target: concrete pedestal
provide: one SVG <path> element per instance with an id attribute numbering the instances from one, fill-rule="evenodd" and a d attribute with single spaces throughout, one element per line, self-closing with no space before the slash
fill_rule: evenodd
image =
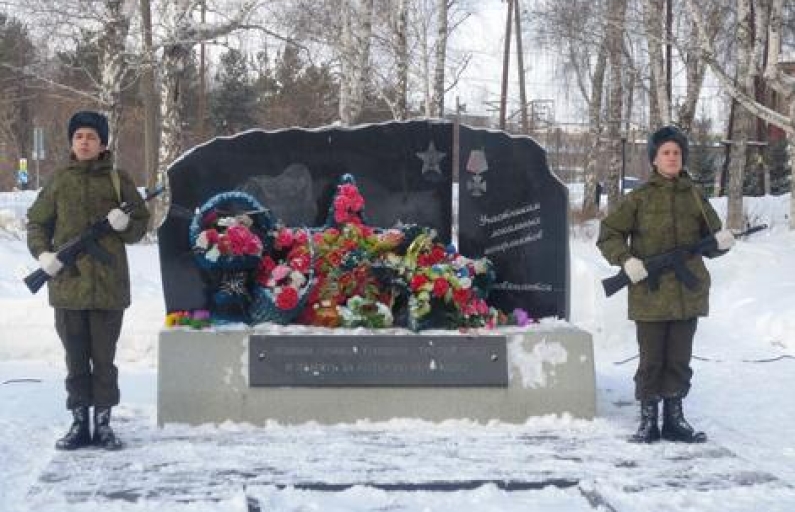
<path id="1" fill-rule="evenodd" d="M 173 423 L 202 424 L 230 421 L 261 424 L 271 419 L 287 425 L 314 421 L 325 424 L 354 422 L 365 419 L 377 421 L 400 417 L 439 421 L 450 419 L 468 419 L 484 422 L 494 419 L 510 423 L 521 423 L 531 416 L 568 413 L 575 417 L 592 419 L 596 412 L 594 359 L 591 335 L 566 323 L 491 331 L 507 337 L 509 382 L 508 387 L 250 387 L 249 382 L 249 335 L 266 333 L 253 330 L 227 331 L 193 331 L 177 329 L 165 330 L 160 333 L 158 355 L 158 424 Z M 357 334 L 362 343 L 366 343 L 366 335 Z"/>

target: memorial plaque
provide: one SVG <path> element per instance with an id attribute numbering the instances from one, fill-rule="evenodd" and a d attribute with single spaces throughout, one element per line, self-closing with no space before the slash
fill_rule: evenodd
<path id="1" fill-rule="evenodd" d="M 284 336 L 252 335 L 249 339 L 249 386 L 350 387 L 508 387 L 506 336 L 386 336 L 288 335 Z"/>
<path id="2" fill-rule="evenodd" d="M 528 136 L 512 136 L 505 133 L 462 126 L 460 130 L 459 191 L 459 251 L 470 257 L 487 257 L 495 264 L 497 279 L 489 297 L 489 303 L 506 312 L 519 308 L 525 309 L 533 317 L 569 318 L 569 294 L 568 189 L 549 169 L 544 149 Z"/>

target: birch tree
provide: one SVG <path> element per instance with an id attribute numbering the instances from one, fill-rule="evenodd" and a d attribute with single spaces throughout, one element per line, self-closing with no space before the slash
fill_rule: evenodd
<path id="1" fill-rule="evenodd" d="M 223 12 L 231 12 L 231 16 L 217 16 L 218 21 L 199 23 L 194 19 L 201 2 L 193 0 L 171 0 L 162 4 L 159 19 L 163 20 L 166 34 L 162 43 L 162 56 L 160 60 L 160 114 L 162 125 L 160 145 L 158 174 L 162 183 L 166 169 L 183 150 L 182 142 L 183 138 L 182 92 L 185 76 L 193 49 L 198 43 L 229 34 L 243 27 L 256 5 L 256 1 L 245 1 L 235 6 L 226 6 Z"/>
<path id="2" fill-rule="evenodd" d="M 604 1 L 576 1 L 569 4 L 551 2 L 541 10 L 533 11 L 531 28 L 534 40 L 543 46 L 561 49 L 565 74 L 574 78 L 565 82 L 572 83 L 587 105 L 587 126 L 588 134 L 583 162 L 584 190 L 582 212 L 587 219 L 593 217 L 598 213 L 597 194 L 597 187 L 600 182 L 598 164 L 602 148 L 601 140 L 604 130 L 604 94 L 608 52 L 606 32 L 607 19 Z"/>
<path id="3" fill-rule="evenodd" d="M 666 86 L 666 74 L 663 51 L 664 35 L 664 18 L 661 14 L 664 10 L 665 0 L 643 0 L 643 18 L 646 37 L 648 45 L 650 86 L 650 114 L 649 119 L 651 128 L 671 124 L 671 107 Z"/>
<path id="4" fill-rule="evenodd" d="M 757 33 L 762 32 L 767 34 L 767 62 L 764 68 L 760 70 L 762 63 L 752 61 L 753 45 L 746 40 L 744 44 L 746 55 L 740 57 L 738 63 L 738 81 L 733 80 L 726 68 L 717 58 L 714 46 L 703 30 L 699 30 L 700 56 L 717 78 L 722 87 L 743 107 L 753 115 L 782 129 L 787 135 L 790 161 L 795 163 L 795 77 L 786 74 L 781 67 L 781 41 L 783 26 L 784 0 L 769 0 L 769 14 L 756 22 L 767 20 L 768 25 L 755 27 Z M 757 66 L 755 72 L 762 71 L 761 76 L 763 83 L 779 95 L 785 112 L 782 113 L 756 99 L 748 90 L 747 86 L 751 81 L 753 76 L 750 70 L 751 66 Z M 733 200 L 730 194 L 728 222 L 730 228 L 737 229 L 742 226 L 742 197 Z M 750 0 L 738 0 L 737 4 L 739 29 L 738 36 L 747 37 L 741 33 L 744 24 L 750 20 Z M 703 27 L 705 23 L 702 7 L 693 0 L 686 0 L 688 9 L 699 26 Z M 791 202 L 790 229 L 795 229 L 795 202 Z M 749 62 L 744 75 L 740 73 L 744 60 Z M 739 139 L 734 145 L 743 146 L 742 132 Z M 792 195 L 795 195 L 795 180 L 791 180 Z M 756 8 L 761 8 L 765 3 L 760 3 Z M 735 161 L 733 148 L 732 160 Z"/>
<path id="5" fill-rule="evenodd" d="M 397 19 L 395 29 L 395 49 L 397 64 L 397 90 L 396 94 L 397 98 L 394 110 L 394 117 L 398 120 L 404 120 L 408 118 L 408 102 L 409 62 L 408 23 L 408 0 L 399 0 L 397 7 Z"/>
<path id="6" fill-rule="evenodd" d="M 357 122 L 364 108 L 366 85 L 369 79 L 370 52 L 373 33 L 373 16 L 374 0 L 341 0 L 342 30 L 340 40 L 340 55 L 341 65 L 340 88 L 340 120 L 343 125 L 351 125 Z"/>
<path id="7" fill-rule="evenodd" d="M 123 108 L 121 98 L 122 92 L 133 78 L 129 66 L 129 27 L 137 5 L 136 0 L 105 0 L 94 2 L 82 0 L 72 2 L 53 0 L 20 0 L 4 2 L 18 12 L 49 37 L 47 41 L 54 40 L 67 41 L 80 35 L 95 43 L 99 49 L 99 76 L 90 76 L 91 89 L 77 91 L 68 85 L 59 83 L 51 79 L 44 68 L 37 71 L 32 67 L 27 70 L 36 78 L 56 88 L 75 93 L 86 102 L 94 103 L 109 116 L 109 150 L 118 152 L 118 136 Z"/>
<path id="8" fill-rule="evenodd" d="M 103 22 L 103 29 L 99 36 L 100 66 L 101 73 L 99 91 L 99 100 L 108 114 L 110 133 L 108 149 L 115 153 L 118 152 L 118 137 L 123 106 L 121 99 L 123 84 L 123 79 L 129 70 L 126 48 L 130 24 L 137 3 L 132 0 L 107 0 L 103 3 L 104 11 L 102 18 Z"/>
<path id="9" fill-rule="evenodd" d="M 607 49 L 610 74 L 607 128 L 608 153 L 609 157 L 608 174 L 606 189 L 608 200 L 608 211 L 612 211 L 617 205 L 620 197 L 621 140 L 622 108 L 623 93 L 622 66 L 623 57 L 622 42 L 625 26 L 627 0 L 608 0 Z"/>
<path id="10" fill-rule="evenodd" d="M 444 113 L 445 73 L 446 60 L 447 56 L 448 26 L 448 17 L 449 7 L 448 0 L 437 0 L 436 7 L 437 31 L 435 46 L 435 60 L 432 92 L 431 109 L 429 113 L 431 117 L 442 117 Z"/>

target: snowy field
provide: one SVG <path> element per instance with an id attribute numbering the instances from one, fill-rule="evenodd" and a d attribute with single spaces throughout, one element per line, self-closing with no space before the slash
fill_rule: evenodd
<path id="1" fill-rule="evenodd" d="M 691 423 L 710 434 L 710 442 L 697 447 L 662 442 L 649 447 L 624 442 L 636 423 L 632 381 L 635 365 L 634 325 L 626 319 L 626 292 L 606 300 L 599 281 L 617 271 L 605 263 L 593 244 L 597 225 L 577 226 L 571 232 L 572 323 L 593 334 L 597 368 L 598 418 L 591 422 L 562 417 L 532 418 L 522 425 L 457 421 L 434 424 L 409 419 L 326 427 L 314 424 L 292 427 L 273 424 L 263 428 L 237 424 L 156 427 L 156 342 L 164 314 L 156 245 L 132 246 L 133 306 L 128 310 L 119 346 L 122 405 L 116 409 L 116 430 L 128 447 L 118 454 L 86 449 L 72 454 L 56 453 L 52 445 L 70 423 L 64 405 L 62 348 L 53 328 L 53 314 L 43 293 L 31 296 L 20 279 L 35 266 L 25 247 L 21 225 L 32 192 L 0 194 L 0 427 L 0 456 L 3 469 L 0 481 L 0 512 L 37 511 L 382 511 L 587 511 L 795 511 L 795 330 L 795 233 L 788 230 L 789 197 L 749 198 L 746 204 L 750 223 L 770 223 L 771 228 L 739 243 L 727 256 L 707 262 L 713 277 L 711 316 L 700 321 L 695 348 L 693 389 L 684 406 Z M 716 209 L 725 214 L 725 201 L 715 200 Z"/>

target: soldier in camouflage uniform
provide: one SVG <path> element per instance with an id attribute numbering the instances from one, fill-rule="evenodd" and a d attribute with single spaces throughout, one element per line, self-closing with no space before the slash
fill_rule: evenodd
<path id="1" fill-rule="evenodd" d="M 123 446 L 110 427 L 110 409 L 119 403 L 118 372 L 114 362 L 117 341 L 121 330 L 124 311 L 130 304 L 130 281 L 125 245 L 139 241 L 145 235 L 149 214 L 131 178 L 126 172 L 114 169 L 112 155 L 106 149 L 108 138 L 108 123 L 104 115 L 94 112 L 77 112 L 69 121 L 68 134 L 71 147 L 70 163 L 52 175 L 28 211 L 28 247 L 44 271 L 52 277 L 49 281 L 49 301 L 55 310 L 55 326 L 65 350 L 67 407 L 72 412 L 73 422 L 67 434 L 56 442 L 56 449 L 69 450 L 93 444 L 112 450 Z M 91 225 L 105 217 L 114 231 L 99 240 L 98 245 L 113 257 L 111 262 L 101 262 L 89 251 L 79 256 L 75 265 L 65 268 L 55 252 L 62 244 L 78 236 Z M 124 202 L 140 204 L 129 215 L 119 208 Z M 89 422 L 89 409 L 94 406 L 94 432 L 91 436 Z"/>
<path id="2" fill-rule="evenodd" d="M 645 280 L 648 275 L 643 263 L 645 258 L 670 251 L 678 247 L 693 244 L 714 233 L 718 249 L 706 254 L 709 258 L 723 254 L 734 244 L 734 235 L 728 230 L 721 229 L 721 222 L 716 212 L 683 169 L 688 156 L 688 140 L 677 127 L 665 126 L 650 136 L 648 143 L 648 154 L 653 171 L 648 182 L 626 195 L 616 209 L 601 222 L 597 246 L 609 263 L 621 266 L 631 282 L 628 293 L 628 316 L 635 321 L 639 351 L 639 362 L 635 377 L 635 397 L 640 401 L 641 418 L 639 428 L 630 441 L 650 443 L 661 439 L 686 442 L 705 442 L 706 435 L 693 429 L 683 417 L 682 400 L 690 389 L 692 373 L 690 362 L 698 317 L 708 315 L 710 276 L 700 255 L 689 255 L 684 264 L 698 279 L 697 288 L 689 289 L 671 272 L 664 272 L 660 279 L 659 288 L 653 291 Z M 661 432 L 658 423 L 658 403 L 663 400 L 663 424 Z"/>

